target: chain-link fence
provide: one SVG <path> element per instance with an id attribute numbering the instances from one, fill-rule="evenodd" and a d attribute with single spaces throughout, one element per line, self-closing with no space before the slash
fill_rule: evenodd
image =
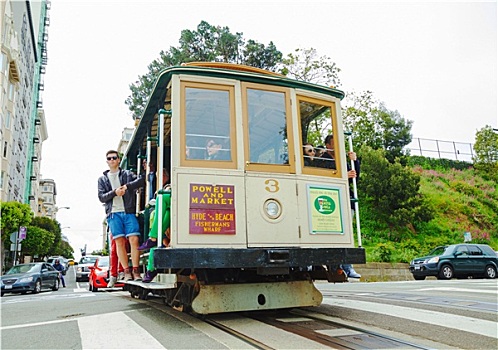
<path id="1" fill-rule="evenodd" d="M 474 154 L 472 143 L 463 143 L 451 141 L 446 141 L 431 139 L 413 138 L 411 143 L 406 148 L 410 150 L 410 155 L 415 155 L 434 158 L 442 158 L 463 161 L 472 163 Z"/>

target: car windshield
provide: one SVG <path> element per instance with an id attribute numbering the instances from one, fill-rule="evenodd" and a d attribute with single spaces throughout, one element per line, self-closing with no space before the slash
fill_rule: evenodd
<path id="1" fill-rule="evenodd" d="M 40 271 L 39 270 L 39 265 L 33 264 L 20 264 L 22 265 L 17 265 L 12 267 L 7 273 L 8 274 L 30 273 L 31 273 Z"/>
<path id="2" fill-rule="evenodd" d="M 97 259 L 97 257 L 82 257 L 79 263 L 80 264 L 94 264 Z"/>
<path id="3" fill-rule="evenodd" d="M 429 254 L 430 256 L 445 255 L 445 252 L 447 252 L 449 247 L 445 246 L 440 246 L 432 250 Z"/>
<path id="4" fill-rule="evenodd" d="M 109 265 L 109 257 L 101 257 L 103 258 L 99 258 L 98 265 L 100 267 L 108 267 Z"/>

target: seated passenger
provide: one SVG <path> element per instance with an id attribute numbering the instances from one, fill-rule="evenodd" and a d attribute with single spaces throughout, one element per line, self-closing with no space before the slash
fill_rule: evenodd
<path id="1" fill-rule="evenodd" d="M 139 246 L 138 250 L 142 251 L 150 249 L 157 246 L 157 239 L 158 235 L 157 228 L 158 226 L 155 213 L 155 210 L 151 213 L 150 220 L 152 223 L 150 226 L 151 228 L 149 232 L 148 238 L 143 244 Z M 162 190 L 166 190 L 170 189 L 169 172 L 165 169 L 163 169 L 163 185 Z M 164 246 L 167 246 L 169 243 L 169 237 L 166 235 L 163 239 Z M 157 196 L 157 192 L 156 192 L 152 201 L 148 204 L 154 205 L 154 207 L 156 203 L 155 199 Z M 168 227 L 169 225 L 169 219 L 168 221 Z"/>
<path id="2" fill-rule="evenodd" d="M 322 158 L 325 151 L 325 147 L 322 145 L 318 145 L 320 146 L 315 147 L 315 152 L 314 165 L 318 167 L 323 167 L 322 164 L 322 163 L 324 160 Z"/>
<path id="3" fill-rule="evenodd" d="M 157 271 L 154 267 L 153 252 L 157 244 L 159 221 L 160 214 L 159 216 L 155 209 L 151 214 L 150 220 L 152 220 L 151 228 L 149 232 L 148 238 L 138 249 L 142 251 L 150 249 L 147 270 L 141 282 L 150 283 L 157 274 Z M 164 232 L 164 236 L 162 242 L 164 247 L 169 246 L 170 240 L 170 202 L 171 198 L 169 193 L 161 194 L 163 215 L 162 220 L 162 227 Z M 163 185 L 162 189 L 166 191 L 170 189 L 169 178 L 169 174 L 167 170 L 163 168 Z M 153 201 L 152 205 L 156 205 L 155 200 Z M 157 199 L 157 192 L 155 196 Z"/>
<path id="4" fill-rule="evenodd" d="M 221 143 L 222 142 L 218 142 L 213 139 L 209 139 L 207 143 L 206 144 L 206 159 L 209 160 L 230 160 L 230 150 L 228 149 L 224 149 Z"/>
<path id="5" fill-rule="evenodd" d="M 305 143 L 303 146 L 304 166 L 314 166 L 314 162 L 315 150 L 312 144 L 308 143 Z"/>
<path id="6" fill-rule="evenodd" d="M 154 266 L 154 250 L 157 248 L 151 247 L 151 244 L 155 245 L 157 241 L 158 229 L 159 223 L 159 219 L 160 215 L 156 214 L 154 217 L 154 221 L 151 229 L 149 233 L 149 238 L 141 247 L 145 246 L 145 249 L 150 249 L 150 252 L 148 261 L 147 270 L 142 278 L 142 282 L 146 283 L 150 283 L 154 279 L 158 272 Z M 168 246 L 170 241 L 170 202 L 171 200 L 170 193 L 166 193 L 159 196 L 162 198 L 162 208 L 163 212 L 162 221 L 162 227 L 165 232 L 165 237 L 163 238 L 163 242 L 164 246 Z M 147 246 L 145 245 L 149 242 Z"/>

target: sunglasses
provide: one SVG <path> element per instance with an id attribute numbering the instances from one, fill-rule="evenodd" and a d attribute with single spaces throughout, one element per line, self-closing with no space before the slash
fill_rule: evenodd
<path id="1" fill-rule="evenodd" d="M 315 150 L 307 150 L 306 153 L 315 153 Z"/>
<path id="2" fill-rule="evenodd" d="M 109 161 L 112 160 L 116 160 L 119 158 L 116 156 L 110 156 L 112 157 L 107 157 L 108 162 Z"/>

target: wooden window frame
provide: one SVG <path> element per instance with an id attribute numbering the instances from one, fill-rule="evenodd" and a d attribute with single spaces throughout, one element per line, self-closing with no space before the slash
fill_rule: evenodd
<path id="1" fill-rule="evenodd" d="M 241 83 L 242 109 L 244 127 L 244 136 L 245 140 L 244 144 L 245 166 L 245 171 L 256 172 L 287 173 L 295 174 L 294 130 L 293 129 L 293 122 L 291 104 L 291 92 L 289 88 L 267 85 L 243 82 Z M 289 164 L 274 164 L 252 163 L 250 161 L 250 151 L 249 147 L 250 143 L 248 107 L 248 98 L 247 89 L 252 89 L 273 92 L 280 92 L 284 94 L 285 102 L 288 149 L 288 154 Z"/>
<path id="2" fill-rule="evenodd" d="M 237 169 L 237 163 L 236 130 L 235 124 L 236 122 L 235 109 L 235 87 L 231 85 L 212 83 L 185 81 L 180 81 L 180 105 L 181 103 L 180 114 L 181 125 L 180 134 L 180 145 L 181 149 L 180 164 L 183 167 L 215 168 L 224 169 Z M 187 147 L 186 142 L 186 100 L 185 102 L 187 88 L 193 88 L 209 90 L 227 91 L 229 95 L 229 111 L 230 115 L 229 119 L 230 125 L 230 134 L 231 160 L 210 160 L 188 159 L 186 157 L 186 151 Z"/>
<path id="3" fill-rule="evenodd" d="M 302 165 L 302 173 L 304 174 L 334 177 L 341 177 L 342 157 L 343 156 L 340 151 L 335 153 L 336 170 L 331 169 L 309 166 L 304 166 L 304 161 L 302 153 L 303 147 L 303 141 L 299 136 L 299 155 L 302 159 L 301 163 Z M 336 102 L 300 95 L 296 95 L 297 107 L 296 105 L 298 125 L 299 135 L 302 135 L 302 129 L 300 109 L 300 104 L 302 101 L 327 106 L 331 109 L 331 120 L 333 134 L 338 130 L 338 126 L 336 106 Z M 334 134 L 334 150 L 340 150 L 339 141 L 341 138 Z M 322 137 L 326 137 L 326 135 L 322 135 Z M 324 140 L 320 141 L 324 143 Z M 315 148 L 318 145 L 314 145 Z"/>

